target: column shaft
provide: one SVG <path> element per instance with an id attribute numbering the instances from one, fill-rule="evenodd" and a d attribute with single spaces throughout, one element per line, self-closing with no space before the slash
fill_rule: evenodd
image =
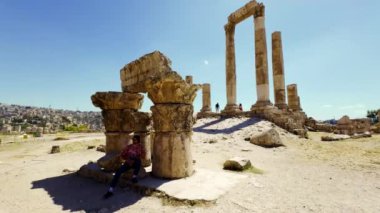
<path id="1" fill-rule="evenodd" d="M 210 84 L 207 83 L 202 85 L 202 107 L 201 112 L 209 112 L 211 111 L 211 107 L 210 92 Z"/>
<path id="2" fill-rule="evenodd" d="M 272 57 L 273 79 L 274 85 L 275 105 L 280 109 L 284 109 L 288 106 L 286 106 L 285 88 L 284 69 L 283 54 L 282 45 L 281 32 L 274 32 L 272 35 Z"/>
<path id="3" fill-rule="evenodd" d="M 268 71 L 267 48 L 266 40 L 265 21 L 265 16 L 264 14 L 265 10 L 264 5 L 260 4 L 256 9 L 254 16 L 255 40 L 255 52 L 256 72 L 256 76 L 257 98 L 257 103 L 251 108 L 260 107 L 266 106 L 271 104 L 269 98 L 269 88 Z"/>
<path id="4" fill-rule="evenodd" d="M 301 110 L 300 106 L 298 93 L 297 89 L 297 85 L 296 84 L 292 84 L 287 86 L 288 101 L 288 105 L 289 109 L 290 109 L 294 111 L 299 111 Z"/>
<path id="5" fill-rule="evenodd" d="M 235 54 L 234 36 L 235 30 L 235 26 L 232 26 L 228 24 L 225 26 L 226 38 L 226 76 L 227 98 L 227 105 L 236 105 L 236 73 Z"/>

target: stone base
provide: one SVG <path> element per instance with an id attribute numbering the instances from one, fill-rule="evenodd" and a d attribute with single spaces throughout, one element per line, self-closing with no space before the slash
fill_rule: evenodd
<path id="1" fill-rule="evenodd" d="M 272 106 L 273 108 L 273 104 L 268 100 L 269 101 L 258 101 L 253 105 L 251 107 L 251 111 L 257 110 L 261 110 L 265 109 L 269 106 Z"/>
<path id="2" fill-rule="evenodd" d="M 93 163 L 89 163 L 87 164 L 82 166 L 77 173 L 81 176 L 84 177 L 93 179 L 99 182 L 106 183 L 110 183 L 113 177 L 113 173 L 111 172 L 107 172 L 101 169 L 97 164 Z M 129 170 L 121 175 L 119 182 L 119 186 L 126 187 L 131 181 L 133 171 Z M 141 167 L 138 175 L 138 179 L 142 179 L 148 176 L 148 174 L 145 169 Z"/>
<path id="3" fill-rule="evenodd" d="M 219 113 L 217 113 L 209 111 L 210 112 L 201 112 L 197 113 L 197 119 L 204 118 L 216 117 L 220 117 L 222 115 Z"/>
<path id="4" fill-rule="evenodd" d="M 223 111 L 222 109 L 221 115 L 224 117 L 234 116 L 239 113 L 241 112 L 241 111 L 238 106 L 239 105 L 233 104 L 230 105 L 226 105 L 226 106 Z"/>
<path id="5" fill-rule="evenodd" d="M 281 110 L 286 109 L 284 110 L 288 109 L 288 108 L 287 104 L 283 103 L 284 104 L 275 104 L 275 108 L 276 107 Z"/>
<path id="6" fill-rule="evenodd" d="M 202 107 L 200 111 L 200 112 L 205 113 L 211 112 L 211 108 L 208 106 L 204 107 Z"/>
<path id="7" fill-rule="evenodd" d="M 154 176 L 163 178 L 174 179 L 186 177 L 193 175 L 193 165 L 191 151 L 190 146 L 191 142 L 191 138 L 192 132 L 183 132 L 179 133 L 173 132 L 156 132 L 154 138 L 152 158 L 152 172 Z"/>

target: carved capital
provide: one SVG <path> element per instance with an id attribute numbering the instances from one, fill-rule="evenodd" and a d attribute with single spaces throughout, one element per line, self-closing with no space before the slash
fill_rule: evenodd
<path id="1" fill-rule="evenodd" d="M 235 29 L 235 25 L 231 23 L 227 23 L 224 27 L 226 34 L 234 33 Z"/>
<path id="2" fill-rule="evenodd" d="M 264 17 L 265 15 L 265 7 L 263 3 L 258 3 L 256 7 L 255 6 L 254 18 L 260 17 Z"/>

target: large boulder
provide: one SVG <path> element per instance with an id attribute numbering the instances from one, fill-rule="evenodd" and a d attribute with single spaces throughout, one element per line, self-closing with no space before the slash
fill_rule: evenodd
<path id="1" fill-rule="evenodd" d="M 250 160 L 240 157 L 235 157 L 226 161 L 225 162 L 223 166 L 223 169 L 227 170 L 238 171 L 242 171 L 248 169 L 252 167 Z"/>
<path id="2" fill-rule="evenodd" d="M 280 138 L 279 133 L 273 128 L 269 130 L 259 135 L 257 135 L 252 137 L 251 136 L 250 143 L 267 148 L 277 147 L 282 146 L 284 146 Z"/>

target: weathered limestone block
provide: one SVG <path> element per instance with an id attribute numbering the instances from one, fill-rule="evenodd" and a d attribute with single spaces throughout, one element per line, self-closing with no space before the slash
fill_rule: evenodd
<path id="1" fill-rule="evenodd" d="M 193 121 L 194 123 L 193 116 L 193 106 L 186 104 L 158 104 L 151 107 L 152 114 L 153 120 L 153 125 L 156 132 L 184 132 L 182 131 L 188 132 L 192 131 Z"/>
<path id="2" fill-rule="evenodd" d="M 132 109 L 137 110 L 141 108 L 143 101 L 143 95 L 134 93 L 111 92 L 110 92 L 98 92 L 91 96 L 91 99 L 94 105 L 104 110 L 113 109 Z"/>
<path id="3" fill-rule="evenodd" d="M 256 10 L 255 8 L 257 7 L 258 3 L 254 0 L 252 1 L 250 1 L 245 5 L 237 10 L 228 17 L 228 20 L 229 22 L 234 24 L 235 25 L 244 20 L 250 16 L 254 15 L 254 14 Z"/>
<path id="4" fill-rule="evenodd" d="M 239 157 L 234 157 L 234 158 L 227 160 L 223 165 L 223 169 L 237 171 L 242 171 L 248 169 L 252 167 L 250 160 L 245 158 Z"/>
<path id="5" fill-rule="evenodd" d="M 154 104 L 162 104 L 166 103 L 171 104 L 192 104 L 196 96 L 196 91 L 201 88 L 199 85 L 191 84 L 186 83 L 176 72 L 172 71 L 173 72 L 166 72 L 155 76 L 149 79 L 145 82 L 148 93 L 148 97 L 151 99 Z"/>
<path id="6" fill-rule="evenodd" d="M 301 110 L 299 100 L 297 88 L 297 85 L 295 84 L 291 84 L 287 86 L 288 101 L 288 105 L 289 109 L 293 110 L 294 111 L 299 111 Z"/>
<path id="7" fill-rule="evenodd" d="M 187 177 L 193 174 L 193 163 L 191 151 L 190 146 L 192 132 L 180 132 L 182 133 L 168 132 L 169 133 L 156 132 L 154 137 L 152 161 L 152 172 L 154 176 L 171 179 Z"/>
<path id="8" fill-rule="evenodd" d="M 106 172 L 98 165 L 94 163 L 89 163 L 85 165 L 84 165 L 79 169 L 78 174 L 83 177 L 90 178 L 102 183 L 106 183 L 109 184 L 113 178 L 113 174 L 110 172 Z M 130 180 L 132 176 L 132 170 L 129 170 L 129 171 L 122 174 L 118 185 L 122 187 L 124 187 L 130 184 Z M 143 178 L 147 176 L 147 174 L 146 170 L 142 167 L 139 172 L 138 177 L 139 179 Z"/>
<path id="9" fill-rule="evenodd" d="M 133 110 L 102 110 L 103 121 L 104 125 L 107 132 L 145 132 L 149 131 L 151 117 L 149 113 L 142 112 L 138 112 Z"/>
<path id="10" fill-rule="evenodd" d="M 115 171 L 122 165 L 122 160 L 119 155 L 120 154 L 113 153 L 111 154 L 106 154 L 106 155 L 102 157 L 97 160 L 97 164 L 106 171 L 114 172 Z"/>
<path id="11" fill-rule="evenodd" d="M 151 125 L 151 114 L 146 112 L 134 112 L 131 110 L 124 110 L 123 109 L 121 119 L 122 117 L 121 129 L 122 131 L 127 132 L 133 131 L 134 132 L 146 132 L 150 131 Z"/>
<path id="12" fill-rule="evenodd" d="M 140 92 L 147 92 L 145 81 L 149 78 L 158 74 L 171 71 L 171 61 L 165 55 L 158 51 L 156 51 L 151 53 L 147 54 L 132 62 L 124 66 L 120 71 L 120 76 L 122 83 L 122 90 L 125 92 L 139 93 Z"/>
<path id="13" fill-rule="evenodd" d="M 211 110 L 211 97 L 210 93 L 211 87 L 210 89 L 210 84 L 206 83 L 208 84 L 203 84 L 202 87 L 202 106 L 203 104 L 201 111 L 202 112 L 210 112 Z"/>
<path id="14" fill-rule="evenodd" d="M 283 146 L 283 144 L 279 136 L 279 134 L 275 129 L 271 129 L 259 135 L 255 136 L 250 139 L 250 143 L 260 146 L 268 148 Z"/>
<path id="15" fill-rule="evenodd" d="M 133 143 L 132 142 L 133 133 L 122 133 L 124 132 L 110 133 L 107 132 L 105 133 L 106 137 L 106 154 L 116 153 L 120 153 L 123 149 L 125 147 L 129 144 Z"/>

